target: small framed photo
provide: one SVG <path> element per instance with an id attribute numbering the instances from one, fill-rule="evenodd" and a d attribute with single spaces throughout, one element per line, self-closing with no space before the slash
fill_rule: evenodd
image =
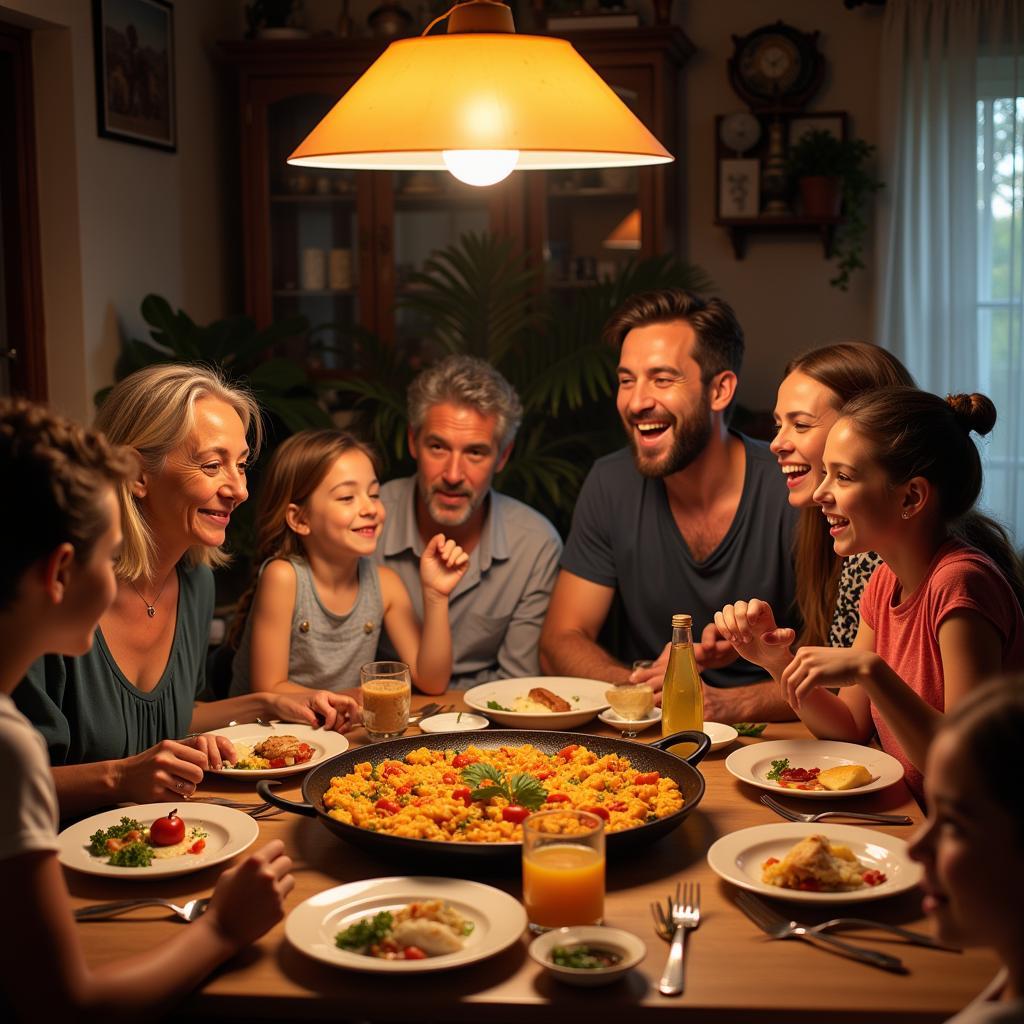
<path id="1" fill-rule="evenodd" d="M 805 114 L 793 115 L 789 118 L 788 146 L 793 146 L 801 137 L 812 131 L 823 131 L 843 141 L 847 140 L 847 112 L 814 112 Z"/>
<path id="2" fill-rule="evenodd" d="M 756 159 L 720 159 L 719 164 L 719 217 L 724 219 L 733 218 L 755 218 L 759 215 L 760 201 L 760 161 Z"/>
<path id="3" fill-rule="evenodd" d="M 172 151 L 176 151 L 176 114 L 173 24 L 173 7 L 165 0 L 93 0 L 94 57 L 96 82 L 98 131 L 100 136 Z"/>

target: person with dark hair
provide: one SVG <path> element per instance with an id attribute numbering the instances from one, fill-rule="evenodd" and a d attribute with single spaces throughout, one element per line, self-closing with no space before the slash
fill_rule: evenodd
<path id="1" fill-rule="evenodd" d="M 327 429 L 302 431 L 285 440 L 275 452 L 265 474 L 257 521 L 259 571 L 236 616 L 231 638 L 236 646 L 231 694 L 270 692 L 289 693 L 323 688 L 335 691 L 359 686 L 361 665 L 375 660 L 382 624 L 386 624 L 398 647 L 399 660 L 409 665 L 413 685 L 427 693 L 441 693 L 447 688 L 452 666 L 448 597 L 466 570 L 468 557 L 456 543 L 438 532 L 429 539 L 420 562 L 420 588 L 426 615 L 421 625 L 402 580 L 392 571 L 371 562 L 386 515 L 381 498 L 376 452 L 349 433 Z"/>
<path id="2" fill-rule="evenodd" d="M 876 731 L 883 748 L 902 762 L 910 789 L 920 798 L 926 752 L 944 716 L 984 679 L 1000 672 L 1024 669 L 1024 618 L 1020 607 L 1024 588 L 1020 561 L 1001 527 L 973 510 L 983 482 L 980 458 L 970 433 L 988 434 L 996 422 L 995 406 L 980 394 L 950 396 L 947 400 L 912 388 L 888 388 L 851 399 L 828 435 L 824 455 L 825 475 L 814 496 L 828 522 L 836 553 L 842 557 L 873 549 L 883 560 L 862 594 L 858 632 L 852 648 L 801 647 L 780 677 L 783 694 L 817 737 L 865 743 Z"/>
<path id="3" fill-rule="evenodd" d="M 96 622 L 118 593 L 114 565 L 123 539 L 115 487 L 135 478 L 139 469 L 134 453 L 26 401 L 0 399 L 0 476 L 17 500 L 0 504 L 0 525 L 9 541 L 0 556 L 0 864 L 3 875 L 5 921 L 0 942 L 0 1017 L 5 1020 L 70 1019 L 150 1015 L 197 984 L 208 973 L 265 932 L 283 917 L 283 899 L 295 884 L 280 840 L 274 840 L 219 877 L 207 913 L 165 943 L 95 969 L 87 966 L 76 932 L 63 871 L 58 861 L 58 802 L 43 739 L 14 706 L 11 695 L 32 662 L 49 651 L 79 657 L 92 647 Z"/>
<path id="4" fill-rule="evenodd" d="M 795 548 L 797 606 L 803 626 L 799 637 L 791 627 L 777 627 L 773 608 L 762 599 L 741 600 L 723 607 L 714 618 L 722 635 L 758 635 L 761 643 L 744 645 L 742 654 L 778 679 L 792 658 L 791 644 L 842 647 L 852 646 L 860 619 L 859 604 L 864 587 L 881 560 L 874 551 L 863 551 L 844 558 L 835 553 L 827 522 L 812 497 L 820 481 L 826 439 L 844 403 L 860 394 L 891 386 L 914 386 L 913 378 L 894 355 L 875 345 L 859 342 L 843 342 L 810 350 L 790 362 L 778 391 L 775 413 L 776 436 L 770 445 L 786 481 L 790 506 L 800 509 Z"/>
<path id="5" fill-rule="evenodd" d="M 470 555 L 469 567 L 449 598 L 453 662 L 451 688 L 462 689 L 494 679 L 536 676 L 539 671 L 537 644 L 563 545 L 556 529 L 540 512 L 494 489 L 493 478 L 508 462 L 522 417 L 522 406 L 514 388 L 493 366 L 481 359 L 464 354 L 449 356 L 419 373 L 408 390 L 408 448 L 417 465 L 415 476 L 389 480 L 380 490 L 387 517 L 373 559 L 400 576 L 420 617 L 424 612 L 419 576 L 420 558 L 431 536 L 441 531 Z M 381 657 L 398 653 L 389 625 L 382 634 Z"/>
<path id="6" fill-rule="evenodd" d="M 759 589 L 776 607 L 790 611 L 794 594 L 792 535 L 796 517 L 768 446 L 728 430 L 729 411 L 735 397 L 744 346 L 743 333 L 731 308 L 719 298 L 705 300 L 677 288 L 633 296 L 611 318 L 604 333 L 608 343 L 619 347 L 617 406 L 630 446 L 595 462 L 582 488 L 541 639 L 541 661 L 546 671 L 619 683 L 650 681 L 656 688 L 664 677 L 668 633 L 673 612 L 689 612 L 703 633 L 696 650 L 705 685 L 705 718 L 723 720 L 792 718 L 792 713 L 758 667 L 740 659 L 716 631 L 713 614 L 737 594 Z M 626 625 L 618 659 L 598 645 L 598 637 L 618 593 Z M 630 672 L 630 661 L 658 655 L 653 667 Z"/>
<path id="7" fill-rule="evenodd" d="M 1024 730 L 1024 677 L 992 679 L 969 694 L 945 718 L 927 754 L 925 781 L 929 817 L 909 845 L 910 856 L 924 865 L 924 911 L 935 920 L 940 938 L 951 945 L 991 948 L 1004 964 L 990 985 L 946 1024 L 1009 1024 L 1024 1021 L 1024 853 L 1024 791 L 1020 784 L 1020 745 Z"/>

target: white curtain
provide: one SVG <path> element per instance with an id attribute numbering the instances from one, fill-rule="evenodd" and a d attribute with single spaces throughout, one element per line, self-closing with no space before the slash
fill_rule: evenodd
<path id="1" fill-rule="evenodd" d="M 1024 326 L 1021 313 L 1024 296 L 1024 167 L 1024 0 L 887 0 L 881 54 L 882 118 L 880 146 L 886 188 L 880 195 L 879 269 L 877 338 L 902 358 L 923 388 L 937 393 L 983 391 L 995 401 L 1000 419 L 989 441 L 981 445 L 986 464 L 986 484 L 982 503 L 1024 543 Z"/>

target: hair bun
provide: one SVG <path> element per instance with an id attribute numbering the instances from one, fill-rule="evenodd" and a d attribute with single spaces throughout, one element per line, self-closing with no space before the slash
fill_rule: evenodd
<path id="1" fill-rule="evenodd" d="M 997 414 L 993 402 L 985 395 L 978 393 L 949 395 L 946 399 L 952 410 L 957 421 L 966 432 L 973 431 L 983 436 L 988 434 L 995 425 Z"/>

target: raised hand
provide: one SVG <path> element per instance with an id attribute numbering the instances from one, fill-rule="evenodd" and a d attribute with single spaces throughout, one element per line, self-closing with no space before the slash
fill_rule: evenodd
<path id="1" fill-rule="evenodd" d="M 284 843 L 275 839 L 234 867 L 224 872 L 218 881 L 212 896 L 210 906 L 204 918 L 230 943 L 240 949 L 259 938 L 284 916 L 283 900 L 294 887 L 294 879 L 291 874 L 292 860 L 284 854 Z"/>
<path id="2" fill-rule="evenodd" d="M 423 588 L 446 598 L 453 591 L 468 568 L 469 556 L 463 549 L 452 540 L 440 533 L 433 536 L 425 547 L 420 563 L 420 575 Z"/>
<path id="3" fill-rule="evenodd" d="M 772 608 L 767 602 L 755 598 L 749 602 L 741 601 L 726 606 L 715 614 L 715 625 L 719 634 L 728 641 L 739 655 L 763 668 L 777 678 L 792 659 L 791 644 L 795 642 L 796 636 L 794 629 L 777 625 Z"/>
<path id="4" fill-rule="evenodd" d="M 876 667 L 881 660 L 873 652 L 854 648 L 804 647 L 799 650 L 781 675 L 782 695 L 794 709 L 799 709 L 800 702 L 815 689 L 821 687 L 829 688 L 844 687 L 865 683 L 872 678 Z"/>
<path id="5" fill-rule="evenodd" d="M 699 670 L 721 668 L 735 661 L 737 657 L 737 652 L 733 645 L 722 635 L 715 622 L 710 622 L 705 626 L 699 643 L 694 643 L 694 655 Z"/>

